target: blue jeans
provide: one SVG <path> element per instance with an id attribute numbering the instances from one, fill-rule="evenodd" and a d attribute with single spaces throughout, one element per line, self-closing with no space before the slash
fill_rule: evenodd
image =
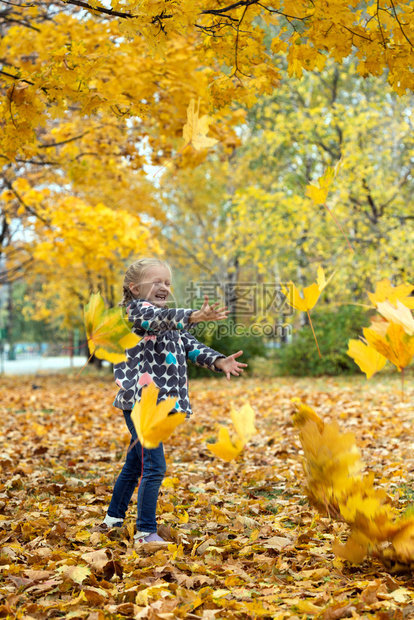
<path id="1" fill-rule="evenodd" d="M 156 510 L 159 490 L 166 471 L 166 464 L 162 442 L 156 449 L 143 449 L 144 462 L 142 479 L 139 487 L 137 501 L 137 530 L 150 533 L 157 533 Z M 139 480 L 142 468 L 142 447 L 137 437 L 137 433 L 131 418 L 131 411 L 123 411 L 124 417 L 131 435 L 131 439 L 125 463 L 116 481 L 107 515 L 124 520 L 128 506 Z"/>

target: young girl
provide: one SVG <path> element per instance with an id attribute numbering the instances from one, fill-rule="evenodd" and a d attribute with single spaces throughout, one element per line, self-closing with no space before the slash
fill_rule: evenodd
<path id="1" fill-rule="evenodd" d="M 119 305 L 127 307 L 129 321 L 133 323 L 132 331 L 143 338 L 136 346 L 126 351 L 126 361 L 114 366 L 115 380 L 120 388 L 113 405 L 122 409 L 127 426 L 131 434 L 131 441 L 124 466 L 115 484 L 111 501 L 104 522 L 107 527 L 122 526 L 129 503 L 139 480 L 142 464 L 142 449 L 131 418 L 131 411 L 136 401 L 140 399 L 142 388 L 152 382 L 159 388 L 158 402 L 172 396 L 177 398 L 175 409 L 186 412 L 188 417 L 192 412 L 188 395 L 187 359 L 200 366 L 226 374 L 229 381 L 231 374 L 238 376 L 247 365 L 236 360 L 244 351 L 240 351 L 227 357 L 199 342 L 186 328 L 201 321 L 216 321 L 226 319 L 228 312 L 225 307 L 218 308 L 219 302 L 209 305 L 207 295 L 201 310 L 185 309 L 170 309 L 166 306 L 171 287 L 171 269 L 163 260 L 146 258 L 133 263 L 126 272 L 123 288 L 123 298 Z M 159 491 L 166 469 L 163 447 L 161 443 L 157 449 L 143 449 L 144 462 L 142 479 L 139 487 L 137 503 L 138 510 L 135 543 L 166 542 L 157 535 L 156 508 Z"/>

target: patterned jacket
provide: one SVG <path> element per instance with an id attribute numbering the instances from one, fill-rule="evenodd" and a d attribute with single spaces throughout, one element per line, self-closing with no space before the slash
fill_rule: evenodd
<path id="1" fill-rule="evenodd" d="M 186 328 L 193 309 L 178 309 L 160 308 L 143 299 L 135 299 L 127 308 L 129 321 L 133 323 L 132 331 L 142 338 L 136 346 L 126 351 L 126 361 L 114 365 L 115 382 L 120 388 L 113 404 L 118 408 L 131 411 L 135 403 L 140 397 L 143 386 L 147 385 L 153 381 L 159 389 L 158 402 L 172 396 L 177 396 L 175 407 L 189 415 L 192 413 L 188 393 L 187 359 L 199 366 L 219 372 L 223 372 L 214 366 L 215 360 L 225 356 L 199 342 Z"/>

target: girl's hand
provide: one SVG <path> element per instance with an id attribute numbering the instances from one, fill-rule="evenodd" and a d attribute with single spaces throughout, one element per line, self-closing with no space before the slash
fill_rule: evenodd
<path id="1" fill-rule="evenodd" d="M 238 362 L 235 358 L 243 354 L 242 349 L 240 351 L 225 358 L 220 358 L 215 361 L 214 365 L 225 373 L 228 380 L 230 380 L 230 375 L 232 374 L 238 377 L 243 371 L 243 367 L 247 367 L 247 364 L 242 363 Z"/>
<path id="2" fill-rule="evenodd" d="M 200 310 L 195 311 L 191 314 L 189 319 L 189 323 L 195 323 L 203 321 L 216 321 L 226 319 L 228 316 L 229 311 L 228 311 L 226 306 L 220 308 L 216 307 L 219 306 L 219 302 L 209 305 L 208 301 L 208 297 L 206 294 L 204 297 L 205 300 Z"/>

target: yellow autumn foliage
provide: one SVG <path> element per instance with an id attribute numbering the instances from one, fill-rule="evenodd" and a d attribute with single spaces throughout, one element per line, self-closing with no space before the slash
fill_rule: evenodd
<path id="1" fill-rule="evenodd" d="M 299 431 L 299 436 L 304 453 L 304 468 L 307 484 L 306 491 L 310 502 L 320 511 L 332 517 L 346 522 L 351 527 L 351 534 L 345 545 L 335 542 L 333 549 L 337 555 L 354 563 L 361 563 L 369 551 L 381 552 L 380 544 L 387 541 L 393 545 L 384 551 L 384 557 L 392 557 L 405 562 L 414 560 L 414 516 L 397 519 L 395 511 L 391 506 L 389 498 L 383 489 L 374 486 L 374 477 L 373 473 L 366 475 L 362 475 L 363 463 L 353 433 L 342 433 L 335 424 L 323 422 L 311 408 L 295 398 L 295 410 L 293 420 Z"/>

